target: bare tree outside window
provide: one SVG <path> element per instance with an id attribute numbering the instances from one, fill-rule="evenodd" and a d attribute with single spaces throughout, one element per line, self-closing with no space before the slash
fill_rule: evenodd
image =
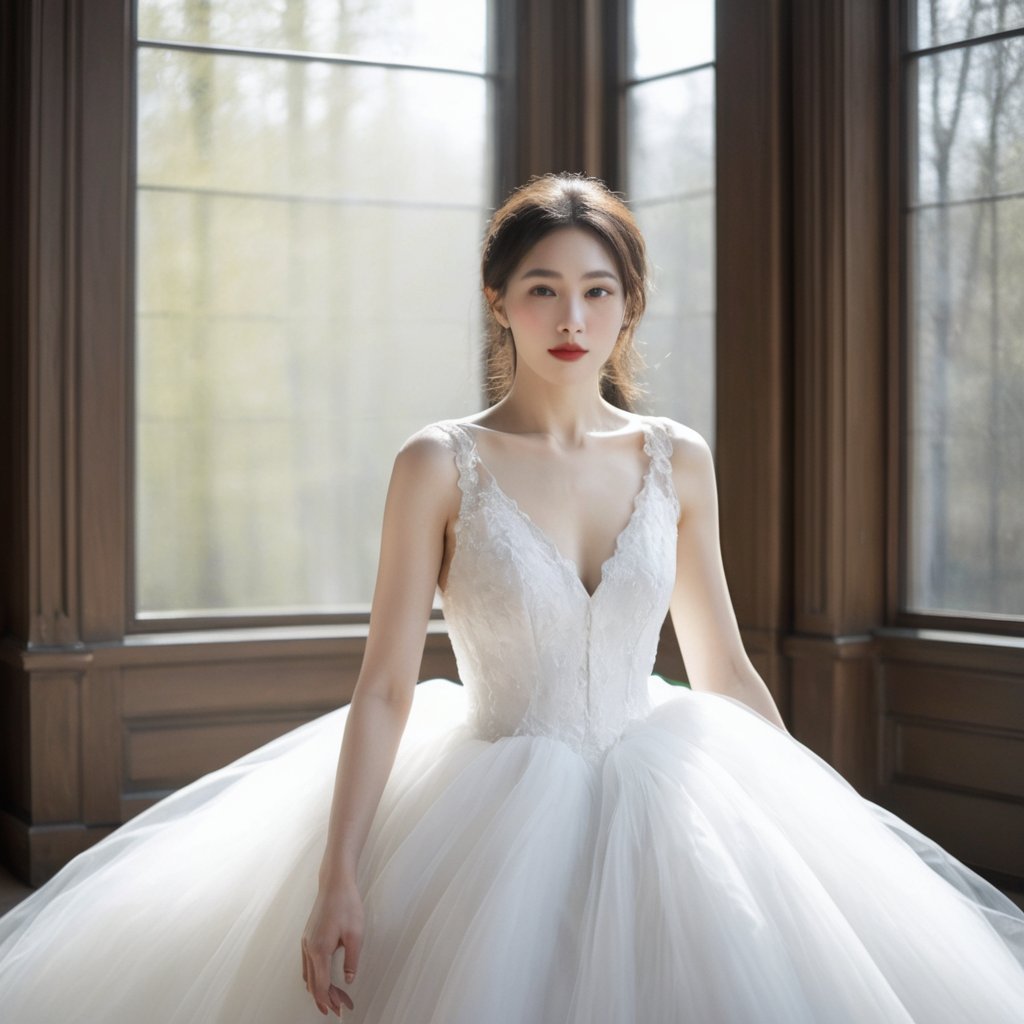
<path id="1" fill-rule="evenodd" d="M 1015 0 L 922 0 L 911 6 L 907 76 L 911 130 L 908 137 L 909 383 L 908 606 L 914 610 L 986 616 L 1024 616 L 1024 1 Z"/>

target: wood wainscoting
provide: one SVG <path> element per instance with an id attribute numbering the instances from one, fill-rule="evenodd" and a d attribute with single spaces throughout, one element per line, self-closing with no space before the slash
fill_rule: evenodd
<path id="1" fill-rule="evenodd" d="M 290 640 L 281 630 L 253 631 L 249 638 L 225 635 L 133 637 L 123 643 L 59 650 L 18 652 L 12 645 L 3 648 L 0 678 L 0 856 L 16 875 L 34 885 L 41 884 L 67 861 L 164 796 L 296 726 L 347 703 L 354 687 L 365 641 L 365 627 L 294 630 Z M 441 622 L 431 621 L 420 677 L 456 677 L 453 655 Z"/>
<path id="2" fill-rule="evenodd" d="M 880 711 L 881 736 L 877 801 L 897 813 L 966 862 L 1005 883 L 1024 888 L 1024 682 L 1021 677 L 1021 652 L 1017 643 L 993 644 L 992 637 L 891 630 L 879 635 Z"/>
<path id="3" fill-rule="evenodd" d="M 0 854 L 17 877 L 38 886 L 70 859 L 166 794 L 308 720 L 348 702 L 354 685 L 365 639 L 362 626 L 252 632 L 244 640 L 239 633 L 134 637 L 121 644 L 19 652 L 10 644 L 0 648 Z M 990 637 L 890 629 L 841 644 L 788 636 L 774 654 L 766 642 L 750 654 L 784 707 L 793 733 L 842 772 L 864 794 L 894 811 L 966 862 L 1010 889 L 1024 889 L 1024 687 L 1017 644 L 993 645 Z M 443 621 L 431 621 L 420 677 L 458 677 Z M 656 669 L 674 679 L 686 674 L 670 629 L 665 631 Z"/>

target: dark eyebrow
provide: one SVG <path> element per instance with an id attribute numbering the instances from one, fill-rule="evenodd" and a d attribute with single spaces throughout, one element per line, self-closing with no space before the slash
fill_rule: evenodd
<path id="1" fill-rule="evenodd" d="M 526 272 L 522 275 L 522 279 L 537 278 L 545 278 L 558 279 L 562 277 L 558 272 L 542 268 L 535 268 Z M 613 280 L 617 282 L 618 278 L 616 274 L 610 271 L 600 270 L 595 270 L 584 274 L 583 279 L 605 278 Z"/>

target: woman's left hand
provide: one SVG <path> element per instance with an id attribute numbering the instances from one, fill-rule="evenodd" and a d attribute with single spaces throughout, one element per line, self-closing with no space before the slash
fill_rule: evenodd
<path id="1" fill-rule="evenodd" d="M 307 988 L 321 1013 L 326 1015 L 329 1008 L 340 1018 L 342 1006 L 352 1010 L 355 1006 L 348 994 L 330 980 L 331 961 L 337 950 L 343 949 L 345 979 L 349 984 L 354 980 L 362 938 L 363 916 L 362 902 L 354 884 L 349 884 L 337 890 L 319 890 L 302 938 L 302 976 Z"/>

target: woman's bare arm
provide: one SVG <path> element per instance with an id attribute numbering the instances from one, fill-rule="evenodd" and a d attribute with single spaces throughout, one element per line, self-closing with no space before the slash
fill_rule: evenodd
<path id="1" fill-rule="evenodd" d="M 736 697 L 782 729 L 786 729 L 769 690 L 750 661 L 743 646 L 724 571 L 720 545 L 717 491 L 712 453 L 705 440 L 694 430 L 674 423 L 673 473 L 681 512 L 678 530 L 676 579 L 671 604 L 671 617 L 692 689 Z"/>
<path id="2" fill-rule="evenodd" d="M 457 473 L 451 454 L 439 441 L 421 433 L 409 441 L 396 457 L 385 506 L 380 557 L 365 653 L 349 710 L 339 759 L 325 850 L 320 869 L 319 892 L 302 940 L 303 978 L 320 1011 L 339 1010 L 342 1002 L 351 1006 L 350 998 L 330 983 L 330 960 L 339 947 L 345 947 L 345 980 L 354 979 L 362 937 L 362 905 L 354 884 L 358 860 L 393 764 L 413 699 L 426 630 L 444 552 L 447 523 L 457 513 Z"/>

